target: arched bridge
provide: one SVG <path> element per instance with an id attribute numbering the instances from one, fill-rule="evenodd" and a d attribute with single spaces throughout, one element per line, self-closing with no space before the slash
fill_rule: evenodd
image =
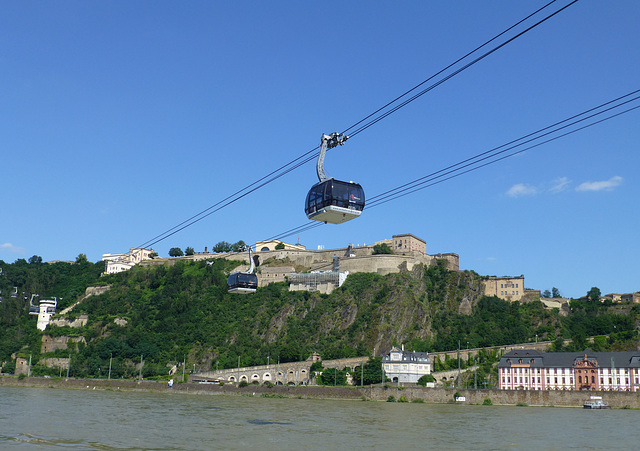
<path id="1" fill-rule="evenodd" d="M 244 367 L 204 372 L 199 372 L 193 375 L 191 380 L 195 382 L 202 381 L 223 381 L 227 383 L 238 383 L 244 381 L 248 383 L 271 383 L 275 385 L 306 385 L 315 382 L 315 374 L 311 374 L 310 369 L 313 361 L 311 360 L 300 362 L 291 362 L 249 367 Z M 368 361 L 369 357 L 358 357 L 332 360 L 323 360 L 322 364 L 325 369 L 330 368 L 342 369 L 346 367 L 352 368 Z"/>

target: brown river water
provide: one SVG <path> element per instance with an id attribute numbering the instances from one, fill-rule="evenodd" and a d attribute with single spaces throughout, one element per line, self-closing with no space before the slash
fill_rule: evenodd
<path id="1" fill-rule="evenodd" d="M 168 392 L 157 393 L 12 387 L 0 387 L 0 450 L 242 450 L 246 449 L 265 450 L 403 449 L 490 450 L 640 449 L 640 410 L 587 410 L 574 408 L 485 406 L 442 404 L 392 403 L 370 401 L 264 398 L 257 396 L 200 395 Z"/>

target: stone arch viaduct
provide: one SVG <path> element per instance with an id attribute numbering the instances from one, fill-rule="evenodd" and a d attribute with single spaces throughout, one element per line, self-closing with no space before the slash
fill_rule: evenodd
<path id="1" fill-rule="evenodd" d="M 206 382 L 223 381 L 226 383 L 239 383 L 244 381 L 248 383 L 271 383 L 275 385 L 307 385 L 315 382 L 315 374 L 311 374 L 310 368 L 313 363 L 313 359 L 301 362 L 297 362 L 279 363 L 259 366 L 243 367 L 195 373 L 191 379 L 195 382 Z M 357 357 L 331 360 L 322 360 L 322 364 L 325 369 L 332 368 L 342 369 L 346 367 L 355 367 L 367 362 L 370 357 Z"/>

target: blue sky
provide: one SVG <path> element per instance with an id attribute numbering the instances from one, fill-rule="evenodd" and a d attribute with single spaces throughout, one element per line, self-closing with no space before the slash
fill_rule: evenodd
<path id="1" fill-rule="evenodd" d="M 127 252 L 317 146 L 321 133 L 340 132 L 538 8 L 547 2 L 469 1 L 250 2 L 166 1 L 58 2 L 4 2 L 0 7 L 0 138 L 4 203 L 0 219 L 0 259 L 9 262 L 39 254 L 45 260 L 73 260 L 82 252 L 95 262 L 105 253 Z M 483 275 L 525 275 L 526 287 L 541 290 L 557 287 L 564 296 L 579 297 L 596 285 L 605 293 L 640 291 L 640 247 L 638 237 L 640 110 L 635 111 L 492 165 L 382 205 L 343 225 L 325 225 L 288 239 L 313 249 L 372 243 L 399 233 L 412 233 L 426 240 L 428 253 L 458 253 L 462 269 L 472 269 Z M 325 167 L 329 176 L 361 183 L 368 198 L 640 88 L 640 2 L 633 0 L 597 1 L 583 0 L 328 153 Z M 253 243 L 305 223 L 304 198 L 316 178 L 314 163 L 309 163 L 152 247 L 163 257 L 171 247 L 210 248 L 221 240 Z"/>

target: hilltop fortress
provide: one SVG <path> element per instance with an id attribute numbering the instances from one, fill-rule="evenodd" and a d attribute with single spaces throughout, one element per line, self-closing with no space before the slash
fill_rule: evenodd
<path id="1" fill-rule="evenodd" d="M 329 293 L 343 282 L 348 274 L 361 272 L 376 273 L 382 275 L 399 272 L 403 270 L 411 271 L 416 264 L 430 266 L 438 259 L 444 260 L 448 269 L 455 271 L 459 270 L 459 256 L 454 253 L 438 254 L 430 255 L 426 253 L 426 242 L 411 234 L 402 234 L 370 245 L 355 246 L 351 244 L 344 248 L 331 249 L 309 250 L 300 245 L 286 243 L 276 240 L 257 242 L 255 254 L 260 262 L 257 271 L 259 287 L 271 283 L 294 279 L 298 275 L 320 281 L 311 287 L 292 282 L 292 291 L 297 289 Z M 179 260 L 201 260 L 217 258 L 247 262 L 247 253 L 211 253 L 205 252 L 182 257 L 146 259 L 139 263 L 143 265 L 171 264 Z M 379 247 L 393 253 L 375 253 Z M 241 271 L 248 270 L 248 264 L 237 269 Z"/>
<path id="2" fill-rule="evenodd" d="M 343 248 L 310 250 L 299 244 L 289 244 L 278 240 L 258 241 L 254 255 L 258 257 L 260 263 L 256 271 L 258 278 L 258 286 L 264 287 L 270 283 L 288 281 L 290 290 L 318 291 L 327 294 L 342 285 L 348 274 L 363 272 L 383 275 L 405 271 L 410 271 L 417 265 L 431 266 L 438 260 L 444 261 L 448 270 L 459 271 L 459 255 L 455 253 L 428 254 L 426 241 L 412 234 L 398 234 L 370 245 L 349 245 Z M 220 258 L 248 263 L 238 267 L 238 271 L 245 271 L 249 269 L 247 253 L 227 252 L 220 253 L 208 252 L 206 247 L 204 252 L 197 252 L 192 255 L 167 258 L 155 257 L 152 249 L 131 249 L 129 254 L 103 254 L 107 274 L 127 270 L 137 263 L 144 266 L 157 265 L 171 265 L 180 260 L 191 260 L 195 261 Z M 540 291 L 524 291 L 524 275 L 513 277 L 488 277 L 484 282 L 485 294 L 492 295 L 510 301 L 528 301 L 540 298 Z"/>

